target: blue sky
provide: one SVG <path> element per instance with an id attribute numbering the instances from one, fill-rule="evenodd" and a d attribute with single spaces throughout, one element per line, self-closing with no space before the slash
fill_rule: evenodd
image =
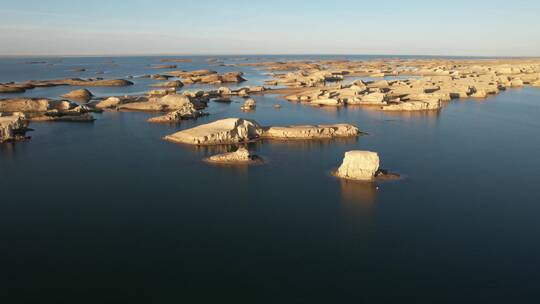
<path id="1" fill-rule="evenodd" d="M 34 55 L 167 54 L 381 54 L 466 55 L 507 56 L 540 56 L 540 1 L 459 0 L 357 1 L 342 0 L 326 1 L 284 1 L 280 0 L 252 1 L 237 0 L 221 1 L 140 1 L 99 0 L 87 1 L 44 0 L 21 1 L 0 0 L 0 55 Z"/>

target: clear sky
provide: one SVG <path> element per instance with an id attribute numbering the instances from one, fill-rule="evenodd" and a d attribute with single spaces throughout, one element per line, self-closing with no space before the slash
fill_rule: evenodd
<path id="1" fill-rule="evenodd" d="M 165 0 L 152 1 L 134 0 L 91 0 L 87 1 L 65 0 L 0 0 L 0 55 L 33 55 L 170 54 L 386 54 L 521 56 L 540 56 L 540 0 L 452 0 L 440 1 L 411 0 L 403 1 L 377 0 L 369 1 L 333 0 L 318 1 L 268 0 L 263 1 L 231 0 L 226 1 L 200 0 L 179 1 Z"/>

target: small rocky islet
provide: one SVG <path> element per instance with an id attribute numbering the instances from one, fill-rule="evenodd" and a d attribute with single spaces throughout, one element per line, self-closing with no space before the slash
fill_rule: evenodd
<path id="1" fill-rule="evenodd" d="M 453 99 L 470 98 L 482 99 L 510 88 L 529 86 L 540 87 L 540 60 L 533 59 L 467 60 L 410 60 L 388 59 L 370 61 L 333 60 L 242 63 L 238 66 L 249 66 L 266 71 L 270 79 L 265 80 L 266 86 L 242 87 L 234 89 L 224 86 L 210 90 L 176 92 L 182 87 L 197 84 L 217 85 L 231 83 L 237 84 L 246 81 L 242 72 L 228 72 L 221 74 L 211 70 L 169 71 L 164 74 L 147 75 L 151 79 L 166 81 L 150 85 L 159 89 L 150 91 L 143 95 L 96 97 L 86 87 L 120 87 L 134 84 L 125 79 L 80 78 L 0 83 L 0 93 L 23 93 L 36 87 L 75 86 L 82 87 L 61 96 L 68 100 L 57 100 L 45 98 L 20 98 L 0 99 L 0 142 L 24 140 L 29 121 L 54 121 L 90 122 L 95 120 L 91 113 L 105 110 L 162 112 L 162 115 L 147 119 L 152 123 L 180 123 L 184 120 L 195 119 L 208 114 L 203 111 L 211 100 L 230 102 L 230 98 L 236 96 L 247 98 L 241 107 L 243 111 L 254 111 L 257 103 L 251 95 L 276 94 L 288 101 L 321 107 L 365 106 L 385 112 L 438 111 Z M 357 136 L 361 133 L 357 126 L 348 124 L 318 125 L 263 126 L 254 121 L 240 118 L 228 118 L 201 125 L 165 136 L 165 140 L 177 143 L 196 145 L 240 144 L 262 140 L 310 140 Z M 367 181 L 396 177 L 379 167 L 378 153 L 367 151 L 350 151 L 345 153 L 342 164 L 333 174 L 340 178 Z M 234 151 L 209 157 L 205 161 L 213 163 L 260 163 L 263 159 L 253 154 L 243 146 Z M 150 65 L 151 69 L 177 69 L 175 64 Z M 162 59 L 162 63 L 190 62 L 186 59 Z M 354 80 L 348 83 L 347 78 L 368 77 L 372 80 Z M 385 79 L 385 77 L 398 77 L 400 79 Z"/>

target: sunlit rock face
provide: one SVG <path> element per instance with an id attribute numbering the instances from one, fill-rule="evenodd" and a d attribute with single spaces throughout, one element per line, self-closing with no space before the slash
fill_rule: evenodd
<path id="1" fill-rule="evenodd" d="M 251 153 L 249 150 L 244 147 L 237 148 L 237 151 L 214 155 L 206 159 L 206 161 L 212 163 L 235 164 L 244 164 L 261 163 L 262 159 L 256 155 Z"/>
<path id="2" fill-rule="evenodd" d="M 375 176 L 379 168 L 379 157 L 377 153 L 368 151 L 362 151 L 357 150 L 346 152 L 343 161 L 341 165 L 336 172 L 335 175 L 341 178 L 357 180 L 372 180 Z"/>
<path id="3" fill-rule="evenodd" d="M 220 120 L 207 124 L 202 125 L 189 129 L 181 131 L 165 137 L 165 139 L 173 142 L 200 145 L 229 144 L 244 142 L 259 138 L 262 132 L 262 128 L 257 123 L 253 121 L 237 118 L 229 118 Z"/>
<path id="4" fill-rule="evenodd" d="M 148 119 L 148 122 L 157 123 L 178 123 L 184 120 L 191 119 L 195 119 L 201 116 L 208 115 L 201 111 L 196 109 L 193 103 L 189 102 L 184 104 L 181 108 L 175 111 L 170 112 L 162 116 L 155 117 Z"/>
<path id="5" fill-rule="evenodd" d="M 23 136 L 26 129 L 28 125 L 25 115 L 22 113 L 17 112 L 10 115 L 4 116 L 0 112 L 0 143 L 8 141 L 16 140 Z"/>
<path id="6" fill-rule="evenodd" d="M 263 138 L 278 139 L 314 139 L 323 138 L 348 137 L 357 136 L 360 132 L 358 128 L 349 124 L 335 124 L 333 125 L 308 125 L 286 126 L 274 126 L 265 128 L 262 136 Z"/>
<path id="7" fill-rule="evenodd" d="M 261 139 L 261 138 L 268 139 L 282 140 L 295 139 L 322 139 L 342 137 L 353 137 L 360 134 L 359 129 L 355 126 L 348 124 L 320 125 L 307 125 L 277 126 L 261 127 L 257 122 L 249 120 L 237 118 L 228 118 L 181 131 L 165 137 L 165 139 L 174 142 L 199 145 L 228 144 L 232 144 Z"/>

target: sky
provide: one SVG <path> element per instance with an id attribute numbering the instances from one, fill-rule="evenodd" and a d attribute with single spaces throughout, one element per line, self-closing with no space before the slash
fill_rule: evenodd
<path id="1" fill-rule="evenodd" d="M 324 1 L 286 0 L 230 0 L 226 1 L 200 0 L 179 1 L 105 0 L 80 1 L 54 0 L 0 0 L 0 55 L 128 55 L 151 54 L 372 54 L 417 55 L 508 56 L 540 56 L 540 0 L 489 0 L 455 0 L 437 1 L 413 0 L 401 1 L 381 0 L 375 1 L 329 0 Z"/>

